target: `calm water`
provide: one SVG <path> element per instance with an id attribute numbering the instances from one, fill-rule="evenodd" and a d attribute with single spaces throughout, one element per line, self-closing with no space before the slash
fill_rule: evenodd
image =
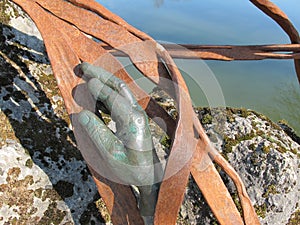
<path id="1" fill-rule="evenodd" d="M 99 0 L 99 2 L 134 26 L 147 33 L 157 40 L 175 43 L 208 44 L 220 45 L 229 44 L 247 45 L 256 44 L 266 44 L 289 43 L 289 39 L 277 24 L 261 12 L 248 1 L 234 0 L 229 1 L 213 0 L 207 2 L 192 0 L 155 0 L 144 0 L 140 1 L 126 0 Z M 300 135 L 300 90 L 294 69 L 292 60 L 239 61 L 231 62 L 191 60 L 175 60 L 179 67 L 184 72 L 195 105 L 212 105 L 225 104 L 229 106 L 250 108 L 265 114 L 275 121 L 285 119 Z M 300 29 L 300 0 L 273 0 L 289 17 L 299 31 Z"/>

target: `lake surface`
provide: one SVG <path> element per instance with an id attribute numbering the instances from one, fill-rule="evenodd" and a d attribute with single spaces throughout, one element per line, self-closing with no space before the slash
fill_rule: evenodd
<path id="1" fill-rule="evenodd" d="M 192 44 L 219 45 L 244 45 L 267 44 L 278 44 L 289 43 L 289 39 L 279 26 L 248 1 L 234 0 L 229 1 L 215 0 L 208 1 L 186 0 L 155 0 L 144 0 L 140 1 L 126 0 L 101 0 L 100 3 L 123 18 L 130 24 L 147 33 L 155 39 L 164 42 Z M 300 135 L 300 90 L 292 60 L 235 61 L 231 62 L 191 60 L 175 60 L 179 67 L 183 72 L 191 93 L 194 105 L 199 106 L 208 106 L 223 105 L 253 109 L 266 115 L 274 121 L 285 119 Z M 272 1 L 279 6 L 289 17 L 298 30 L 300 30 L 300 0 L 276 0 Z"/>

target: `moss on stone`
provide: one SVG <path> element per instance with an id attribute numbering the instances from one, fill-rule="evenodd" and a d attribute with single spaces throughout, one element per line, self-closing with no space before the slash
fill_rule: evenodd
<path id="1" fill-rule="evenodd" d="M 247 147 L 251 150 L 254 151 L 256 148 L 256 144 L 252 143 Z"/>
<path id="2" fill-rule="evenodd" d="M 222 154 L 225 158 L 226 159 L 228 159 L 228 154 L 232 152 L 233 149 L 232 148 L 237 145 L 241 142 L 246 140 L 250 140 L 254 137 L 256 136 L 254 132 L 252 130 L 250 133 L 243 135 L 235 135 L 235 138 L 230 138 L 226 136 L 224 138 L 224 143 L 223 147 Z"/>
<path id="3" fill-rule="evenodd" d="M 112 120 L 110 115 L 102 112 L 101 111 L 101 115 L 103 120 L 106 125 L 108 125 Z"/>
<path id="4" fill-rule="evenodd" d="M 33 162 L 31 158 L 29 159 L 25 162 L 25 166 L 31 168 L 33 167 Z"/>
<path id="5" fill-rule="evenodd" d="M 276 151 L 277 150 L 281 153 L 286 153 L 288 150 L 281 145 L 282 144 L 277 145 Z"/>
<path id="6" fill-rule="evenodd" d="M 245 108 L 236 108 L 229 107 L 225 108 L 227 109 L 227 116 L 231 114 L 231 115 L 235 115 L 233 114 L 246 118 L 250 115 L 251 115 L 252 111 Z"/>
<path id="7" fill-rule="evenodd" d="M 108 210 L 105 203 L 101 197 L 100 199 L 99 199 L 95 202 L 96 206 L 98 209 L 102 217 L 106 223 L 110 222 L 111 220 L 111 218 Z"/>
<path id="8" fill-rule="evenodd" d="M 46 211 L 45 211 L 43 216 L 39 222 L 39 224 L 48 225 L 54 224 L 55 225 L 59 225 L 63 220 L 66 215 L 66 212 L 59 209 L 58 210 L 57 204 L 56 202 L 52 202 L 48 207 Z"/>
<path id="9" fill-rule="evenodd" d="M 171 145 L 171 140 L 168 135 L 164 135 L 160 140 L 160 143 L 164 146 L 169 149 Z"/>
<path id="10" fill-rule="evenodd" d="M 242 108 L 241 107 L 240 112 L 241 117 L 247 118 L 250 114 L 251 116 L 251 112 L 244 108 Z"/>
<path id="11" fill-rule="evenodd" d="M 287 225 L 299 225 L 300 223 L 300 209 L 298 209 L 290 218 Z"/>
<path id="12" fill-rule="evenodd" d="M 233 193 L 235 194 L 231 194 L 231 196 L 240 214 L 243 215 L 243 211 L 240 201 L 239 197 L 237 193 Z"/>
<path id="13" fill-rule="evenodd" d="M 216 143 L 218 140 L 217 135 L 213 133 L 209 133 L 207 134 L 211 142 Z"/>
<path id="14" fill-rule="evenodd" d="M 264 218 L 266 217 L 267 209 L 266 203 L 264 203 L 260 205 L 255 205 L 254 207 L 256 212 L 259 217 Z"/>
<path id="15" fill-rule="evenodd" d="M 41 198 L 42 197 L 43 189 L 41 188 L 39 188 L 34 191 L 34 196 L 38 198 Z"/>
<path id="16" fill-rule="evenodd" d="M 4 146 L 6 144 L 6 140 L 9 139 L 13 140 L 17 140 L 16 135 L 15 137 L 15 132 L 7 117 L 4 112 L 0 109 L 0 125 L 1 129 L 0 136 L 0 147 Z"/>
<path id="17" fill-rule="evenodd" d="M 205 114 L 201 119 L 201 123 L 205 125 L 206 124 L 211 124 L 213 119 L 212 115 L 209 114 Z"/>
<path id="18" fill-rule="evenodd" d="M 186 219 L 182 218 L 178 215 L 177 218 L 176 224 L 179 225 L 190 225 L 190 224 Z"/>
<path id="19" fill-rule="evenodd" d="M 46 201 L 44 200 L 49 199 L 53 201 L 57 200 L 61 200 L 62 199 L 60 195 L 53 189 L 45 189 L 43 192 L 41 197 L 42 201 Z"/>
<path id="20" fill-rule="evenodd" d="M 266 154 L 267 154 L 271 151 L 271 147 L 269 146 L 264 145 L 263 147 L 262 145 L 262 151 Z"/>
<path id="21" fill-rule="evenodd" d="M 7 183 L 0 185 L 0 193 L 1 191 L 0 200 L 0 209 L 3 205 L 7 205 L 9 207 L 14 207 L 15 211 L 18 215 L 18 224 L 35 224 L 32 222 L 37 220 L 33 215 L 37 210 L 34 206 L 34 191 L 28 187 L 34 183 L 33 176 L 29 175 L 26 176 L 22 179 L 19 178 L 21 171 L 19 167 L 13 167 L 8 170 L 6 179 Z M 10 224 L 14 219 L 10 217 L 10 221 L 5 221 Z"/>
<path id="22" fill-rule="evenodd" d="M 238 144 L 238 141 L 234 139 L 230 138 L 226 136 L 224 138 L 224 145 L 222 150 L 222 154 L 225 159 L 228 160 L 228 154 L 232 152 L 233 148 L 232 150 L 232 147 Z"/>
<path id="23" fill-rule="evenodd" d="M 260 156 L 255 152 L 254 151 L 251 155 L 250 159 L 252 164 L 255 166 L 257 166 L 260 161 Z"/>
<path id="24" fill-rule="evenodd" d="M 291 151 L 292 153 L 297 155 L 298 154 L 298 150 L 296 149 L 291 149 Z"/>
<path id="25" fill-rule="evenodd" d="M 268 198 L 270 194 L 274 194 L 272 195 L 277 194 L 279 193 L 277 190 L 277 189 L 275 185 L 269 185 L 266 190 L 264 194 L 263 193 L 262 197 L 267 198 Z"/>
<path id="26" fill-rule="evenodd" d="M 4 24 L 8 25 L 10 20 L 10 16 L 7 12 L 9 2 L 7 1 L 9 0 L 3 0 L 1 1 L 0 2 L 0 22 Z"/>

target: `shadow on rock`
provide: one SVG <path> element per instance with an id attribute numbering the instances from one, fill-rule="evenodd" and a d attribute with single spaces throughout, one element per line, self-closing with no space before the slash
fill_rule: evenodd
<path id="1" fill-rule="evenodd" d="M 104 222 L 94 202 L 99 198 L 94 182 L 80 153 L 76 147 L 75 140 L 69 124 L 69 119 L 63 105 L 63 101 L 60 95 L 48 61 L 42 41 L 34 36 L 29 35 L 8 26 L 1 24 L 0 31 L 0 111 L 1 124 L 8 123 L 12 127 L 12 131 L 5 130 L 6 124 L 1 129 L 1 136 L 11 131 L 12 135 L 29 154 L 33 164 L 39 166 L 49 179 L 49 184 L 30 195 L 26 198 L 37 198 L 42 202 L 48 201 L 48 208 L 32 210 L 34 215 L 38 214 L 35 210 L 43 210 L 39 222 L 44 221 L 69 222 L 77 224 L 89 224 L 94 223 L 98 224 Z M 6 180 L 13 180 L 9 176 L 16 178 L 21 172 L 14 173 L 19 169 L 13 168 L 2 168 L 3 171 L 8 171 Z M 15 186 L 11 192 L 17 191 L 20 196 L 22 191 L 19 187 Z M 27 160 L 25 166 L 32 167 L 31 163 Z M 4 202 L 10 206 L 16 203 Z M 4 144 L 5 140 L 2 136 L 2 142 L 0 146 Z M 0 184 L 2 192 L 5 184 Z M 24 222 L 28 220 L 20 215 Z M 34 180 L 28 182 L 38 182 Z"/>

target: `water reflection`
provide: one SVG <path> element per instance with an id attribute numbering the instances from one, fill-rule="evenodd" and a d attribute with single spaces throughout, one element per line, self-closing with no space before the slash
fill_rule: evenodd
<path id="1" fill-rule="evenodd" d="M 293 83 L 289 81 L 284 85 L 278 89 L 278 94 L 274 97 L 274 101 L 279 103 L 275 105 L 274 109 L 278 112 L 280 113 L 280 117 L 285 119 L 290 126 L 293 127 L 298 135 L 300 134 L 300 112 L 299 114 L 300 106 L 300 91 L 298 83 Z"/>
<path id="2" fill-rule="evenodd" d="M 154 3 L 154 4 L 158 9 L 164 2 L 164 0 L 155 0 Z"/>
<path id="3" fill-rule="evenodd" d="M 207 1 L 175 0 L 166 1 L 162 0 L 144 1 L 122 0 L 102 0 L 101 4 L 119 15 L 132 25 L 145 32 L 157 40 L 176 43 L 220 45 L 249 45 L 290 43 L 289 39 L 277 24 L 248 1 L 233 0 L 228 3 L 228 1 L 215 0 Z M 300 91 L 292 60 L 265 60 L 261 61 L 236 61 L 232 62 L 210 61 L 205 61 L 220 83 L 225 99 L 226 105 L 236 107 L 243 107 L 252 109 L 263 113 L 275 121 L 284 119 L 300 133 L 299 106 Z M 279 0 L 273 0 L 289 17 L 299 31 L 300 30 L 300 22 L 299 12 L 300 0 L 283 1 Z M 195 105 L 203 106 L 208 104 L 204 96 L 198 88 L 193 86 L 193 82 L 188 81 Z M 200 71 L 196 69 L 190 73 L 190 77 L 202 75 Z M 196 62 L 186 61 L 188 66 L 192 68 Z M 291 86 L 296 91 L 291 91 Z"/>
<path id="4" fill-rule="evenodd" d="M 154 0 L 154 6 L 157 8 L 161 7 L 164 3 L 164 0 Z M 180 0 L 172 0 L 175 2 L 182 1 Z M 188 1 L 190 0 L 186 0 L 184 1 Z"/>

